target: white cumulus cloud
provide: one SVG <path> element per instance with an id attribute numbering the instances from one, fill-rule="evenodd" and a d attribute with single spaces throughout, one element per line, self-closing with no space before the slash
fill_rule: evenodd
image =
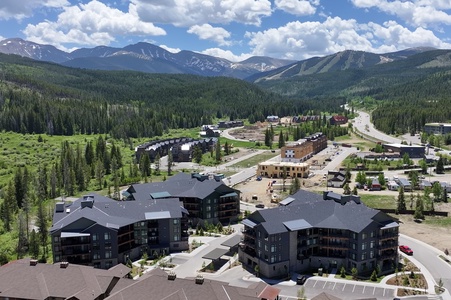
<path id="1" fill-rule="evenodd" d="M 275 4 L 276 8 L 284 11 L 288 13 L 300 16 L 309 15 L 313 15 L 316 11 L 316 7 L 319 3 L 319 1 L 297 0 L 275 0 Z"/>
<path id="2" fill-rule="evenodd" d="M 135 35 L 139 36 L 158 35 L 164 35 L 167 33 L 163 29 L 155 26 L 151 23 L 141 21 L 138 16 L 134 5 L 129 5 L 129 12 L 123 12 L 118 9 L 109 7 L 101 2 L 94 0 L 86 4 L 80 4 L 76 6 L 65 7 L 63 12 L 59 14 L 57 21 L 53 22 L 48 20 L 34 25 L 30 24 L 25 28 L 24 33 L 28 39 L 38 43 L 51 44 L 64 49 L 62 45 L 66 43 L 71 43 L 81 45 L 107 45 L 116 39 L 114 38 L 119 35 Z"/>
<path id="3" fill-rule="evenodd" d="M 190 27 L 187 32 L 193 34 L 197 35 L 200 39 L 213 41 L 217 43 L 221 46 L 226 46 L 231 45 L 231 42 L 226 40 L 232 35 L 229 32 L 223 28 L 219 27 L 214 27 L 209 24 L 205 24 L 201 25 L 195 25 Z"/>
<path id="4" fill-rule="evenodd" d="M 425 0 L 407 1 L 397 0 L 393 1 L 383 0 L 352 0 L 352 2 L 356 7 L 363 8 L 375 8 L 387 14 L 395 16 L 410 25 L 415 26 L 428 27 L 441 24 L 451 25 L 451 15 L 445 11 L 451 9 L 451 1 L 447 0 Z"/>
<path id="5" fill-rule="evenodd" d="M 232 52 L 232 51 L 220 49 L 221 48 L 211 48 L 205 50 L 201 52 L 203 54 L 212 56 L 216 57 L 220 57 L 228 60 L 232 62 L 239 62 L 244 60 L 252 56 L 251 54 L 243 54 L 237 55 Z"/>
<path id="6" fill-rule="evenodd" d="M 177 0 L 156 0 L 152 1 L 144 0 L 131 0 L 132 3 L 136 5 L 138 14 L 142 20 L 165 24 L 171 24 L 181 27 L 208 23 L 225 24 L 236 22 L 245 24 L 260 25 L 263 17 L 271 16 L 271 2 L 268 0 Z"/>
<path id="7" fill-rule="evenodd" d="M 0 20 L 5 19 L 3 20 L 14 19 L 20 20 L 33 15 L 34 9 L 43 8 L 59 8 L 64 7 L 69 5 L 69 2 L 66 0 L 0 0 Z"/>
<path id="8" fill-rule="evenodd" d="M 252 48 L 252 55 L 262 55 L 289 59 L 300 60 L 315 56 L 323 56 L 350 49 L 379 53 L 406 49 L 412 47 L 427 46 L 439 48 L 451 48 L 451 44 L 441 41 L 432 31 L 422 28 L 411 30 L 393 21 L 385 23 L 381 25 L 376 23 L 360 24 L 354 19 L 344 20 L 338 17 L 329 17 L 323 22 L 301 22 L 297 21 L 288 23 L 284 26 L 263 31 L 246 33 L 246 37 L 249 38 L 249 44 Z"/>

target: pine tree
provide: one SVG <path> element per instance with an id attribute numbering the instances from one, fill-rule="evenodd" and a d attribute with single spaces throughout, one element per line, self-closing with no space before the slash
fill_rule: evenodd
<path id="1" fill-rule="evenodd" d="M 404 188 L 402 187 L 400 187 L 397 202 L 397 212 L 404 211 L 406 210 L 406 204 L 405 199 Z"/>
<path id="2" fill-rule="evenodd" d="M 439 174 L 443 174 L 444 172 L 444 164 L 442 156 L 440 156 L 437 162 L 436 167 L 436 173 Z"/>
<path id="3" fill-rule="evenodd" d="M 448 202 L 448 198 L 446 186 L 443 190 L 442 196 L 442 200 L 445 204 L 446 203 Z"/>
<path id="4" fill-rule="evenodd" d="M 17 246 L 16 251 L 17 255 L 17 259 L 19 259 L 23 258 L 28 248 L 28 242 L 26 236 L 27 226 L 22 212 L 20 212 L 18 216 L 18 224 L 17 222 L 18 233 Z"/>
<path id="5" fill-rule="evenodd" d="M 168 151 L 167 160 L 167 171 L 169 177 L 170 175 L 171 177 L 172 173 L 173 157 L 172 152 L 171 150 Z"/>
<path id="6" fill-rule="evenodd" d="M 424 219 L 424 208 L 423 201 L 422 197 L 418 195 L 417 198 L 416 202 L 416 206 L 414 214 L 414 219 Z"/>
<path id="7" fill-rule="evenodd" d="M 225 155 L 229 155 L 230 153 L 230 148 L 227 140 L 224 145 L 224 147 Z"/>
<path id="8" fill-rule="evenodd" d="M 218 140 L 215 146 L 215 159 L 218 164 L 221 160 L 221 145 L 219 140 Z"/>
<path id="9" fill-rule="evenodd" d="M 156 175 L 160 175 L 160 170 L 161 158 L 159 153 L 158 151 L 154 159 L 154 164 L 155 168 L 154 173 Z"/>
<path id="10" fill-rule="evenodd" d="M 48 227 L 48 225 L 46 213 L 44 207 L 43 202 L 39 202 L 38 207 L 36 219 L 36 225 L 38 229 L 38 235 L 40 244 L 44 250 L 43 255 L 45 258 L 47 254 Z"/>
<path id="11" fill-rule="evenodd" d="M 300 187 L 300 183 L 299 178 L 295 177 L 292 181 L 292 183 L 290 189 L 289 194 L 293 195 L 294 194 L 298 191 L 299 191 Z"/>
<path id="12" fill-rule="evenodd" d="M 193 150 L 193 158 L 194 162 L 198 163 L 199 164 L 202 160 L 202 151 L 199 146 L 195 146 Z"/>
<path id="13" fill-rule="evenodd" d="M 281 148 L 285 146 L 285 139 L 282 131 L 280 131 L 279 135 L 278 148 Z"/>
<path id="14" fill-rule="evenodd" d="M 35 232 L 34 228 L 30 234 L 29 253 L 32 258 L 34 259 L 38 259 L 39 257 L 40 248 L 39 247 L 39 243 L 36 231 Z"/>

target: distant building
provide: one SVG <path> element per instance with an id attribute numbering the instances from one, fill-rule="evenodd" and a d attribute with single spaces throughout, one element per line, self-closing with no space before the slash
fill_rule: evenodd
<path id="1" fill-rule="evenodd" d="M 271 115 L 267 116 L 266 120 L 269 122 L 274 123 L 279 122 L 279 117 L 274 115 Z"/>
<path id="2" fill-rule="evenodd" d="M 397 264 L 398 254 L 398 231 L 399 225 L 393 218 L 378 210 L 370 208 L 361 203 L 358 196 L 351 195 L 345 196 L 330 192 L 325 192 L 321 195 L 311 192 L 301 190 L 282 201 L 279 207 L 255 211 L 241 222 L 244 226 L 242 242 L 239 251 L 239 259 L 245 268 L 252 270 L 258 265 L 260 276 L 268 278 L 282 278 L 294 272 L 299 273 L 306 272 L 323 267 L 325 271 L 338 270 L 342 266 L 349 272 L 355 267 L 359 274 L 369 275 L 374 269 L 379 268 L 382 274 L 392 273 Z"/>
<path id="3" fill-rule="evenodd" d="M 126 264 L 130 260 L 139 259 L 145 252 L 152 258 L 156 252 L 159 255 L 176 251 L 183 251 L 188 249 L 188 213 L 178 198 L 152 199 L 148 198 L 141 201 L 118 201 L 96 194 L 92 194 L 83 197 L 71 203 L 56 202 L 52 226 L 50 230 L 53 258 L 53 262 L 66 262 L 93 266 L 97 268 L 108 269 L 120 263 Z"/>
<path id="4" fill-rule="evenodd" d="M 333 125 L 339 125 L 346 124 L 348 122 L 348 118 L 344 116 L 340 115 L 333 115 L 329 120 L 330 124 Z"/>
<path id="5" fill-rule="evenodd" d="M 423 131 L 428 134 L 440 134 L 445 135 L 443 134 L 451 133 L 451 123 L 426 123 L 424 126 L 424 127 Z"/>
<path id="6" fill-rule="evenodd" d="M 189 162 L 193 160 L 192 154 L 196 146 L 200 148 L 203 153 L 209 152 L 214 149 L 218 139 L 215 137 L 200 139 L 196 139 L 184 137 L 179 138 L 167 139 L 153 141 L 140 145 L 135 148 L 135 155 L 138 162 L 140 161 L 142 155 L 144 154 L 148 155 L 151 162 L 153 162 L 157 154 L 161 157 L 166 156 L 171 150 L 174 162 Z"/>
<path id="7" fill-rule="evenodd" d="M 393 144 L 383 144 L 383 148 L 385 152 L 399 153 L 400 157 L 403 157 L 406 152 L 409 156 L 409 158 L 424 158 L 425 156 L 425 146 L 415 145 Z"/>
<path id="8" fill-rule="evenodd" d="M 287 177 L 296 178 L 307 178 L 309 174 L 310 165 L 306 163 L 281 162 L 272 162 L 268 161 L 264 162 L 258 164 L 256 175 L 261 176 L 272 178 L 283 178 L 285 171 Z"/>
<path id="9" fill-rule="evenodd" d="M 341 188 L 346 184 L 346 179 L 345 172 L 343 171 L 328 171 L 327 178 L 327 185 L 328 187 Z"/>
<path id="10" fill-rule="evenodd" d="M 305 116 L 295 116 L 292 118 L 292 122 L 295 123 L 302 123 L 312 121 L 316 121 L 322 118 L 321 117 L 320 115 L 307 115 Z"/>
<path id="11" fill-rule="evenodd" d="M 327 138 L 324 134 L 319 132 L 311 135 L 307 137 L 296 142 L 289 143 L 281 149 L 281 157 L 282 161 L 287 162 L 302 162 L 306 160 L 327 147 Z"/>
<path id="12" fill-rule="evenodd" d="M 234 120 L 232 121 L 219 121 L 218 123 L 218 127 L 221 128 L 231 128 L 244 126 L 244 122 L 241 120 Z"/>

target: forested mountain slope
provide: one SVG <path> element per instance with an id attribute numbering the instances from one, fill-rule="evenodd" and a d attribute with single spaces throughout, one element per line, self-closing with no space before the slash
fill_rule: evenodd
<path id="1" fill-rule="evenodd" d="M 432 50 L 409 56 L 404 59 L 363 68 L 356 68 L 332 71 L 307 75 L 295 75 L 276 79 L 258 80 L 257 85 L 269 91 L 290 97 L 322 100 L 336 97 L 348 101 L 354 100 L 359 102 L 366 97 L 374 98 L 377 102 L 377 108 L 373 113 L 373 119 L 377 128 L 388 133 L 404 133 L 409 131 L 418 132 L 426 122 L 443 122 L 451 120 L 451 92 L 450 88 L 451 56 L 451 50 Z"/>
<path id="2" fill-rule="evenodd" d="M 212 122 L 212 118 L 249 118 L 251 122 L 264 119 L 268 115 L 290 115 L 317 108 L 314 102 L 303 102 L 266 92 L 255 85 L 236 79 L 221 77 L 205 77 L 190 75 L 175 75 L 151 74 L 128 71 L 101 71 L 74 69 L 50 63 L 35 61 L 13 55 L 0 55 L 0 130 L 28 133 L 44 133 L 70 135 L 76 132 L 85 133 L 111 133 L 116 137 L 151 137 L 157 135 L 170 128 L 191 128 Z"/>

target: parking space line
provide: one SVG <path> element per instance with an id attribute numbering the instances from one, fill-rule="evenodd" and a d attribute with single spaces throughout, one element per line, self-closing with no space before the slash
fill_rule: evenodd
<path id="1" fill-rule="evenodd" d="M 318 282 L 318 280 L 316 280 L 314 285 L 312 286 L 315 287 Z"/>
<path id="2" fill-rule="evenodd" d="M 342 291 L 344 291 L 344 290 L 346 286 L 346 282 L 343 287 Z"/>
<path id="3" fill-rule="evenodd" d="M 365 292 L 365 290 L 366 286 L 364 285 L 363 284 L 363 289 L 362 294 L 366 293 Z"/>
<path id="4" fill-rule="evenodd" d="M 373 296 L 375 294 L 376 288 L 377 287 L 373 287 Z"/>
<path id="5" fill-rule="evenodd" d="M 334 290 L 337 283 L 338 282 L 335 282 L 333 287 L 332 290 Z"/>
<path id="6" fill-rule="evenodd" d="M 323 290 L 325 287 L 328 282 L 326 281 L 325 281 L 323 286 Z"/>
<path id="7" fill-rule="evenodd" d="M 356 286 L 355 283 L 352 291 L 353 293 L 354 291 Z"/>

